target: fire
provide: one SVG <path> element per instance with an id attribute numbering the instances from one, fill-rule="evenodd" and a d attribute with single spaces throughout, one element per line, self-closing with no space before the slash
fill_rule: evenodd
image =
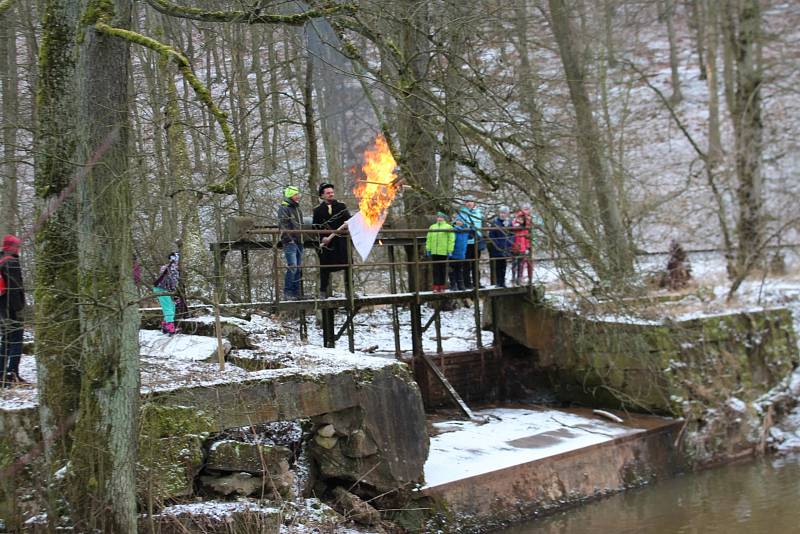
<path id="1" fill-rule="evenodd" d="M 386 211 L 395 197 L 398 190 L 396 170 L 397 164 L 390 151 L 387 143 L 383 136 L 379 134 L 375 140 L 374 146 L 365 150 L 362 170 L 364 174 L 364 179 L 357 182 L 354 193 L 359 200 L 359 210 L 365 222 L 371 227 L 380 226 L 384 219 Z"/>

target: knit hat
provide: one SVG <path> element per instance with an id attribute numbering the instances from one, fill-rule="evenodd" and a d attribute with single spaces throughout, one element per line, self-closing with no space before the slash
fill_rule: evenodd
<path id="1" fill-rule="evenodd" d="M 300 193 L 300 191 L 298 187 L 294 186 L 287 186 L 284 190 L 284 198 L 288 199 L 294 196 L 295 195 Z"/>
<path id="2" fill-rule="evenodd" d="M 498 208 L 498 213 L 510 213 L 510 210 L 508 206 L 500 206 L 499 210 Z"/>
<path id="3" fill-rule="evenodd" d="M 476 199 L 474 195 L 466 195 L 464 198 L 464 202 L 476 202 Z"/>
<path id="4" fill-rule="evenodd" d="M 321 184 L 320 185 L 318 189 L 318 196 L 322 196 L 325 189 L 330 188 L 334 189 L 334 185 L 326 182 Z"/>
<path id="5" fill-rule="evenodd" d="M 442 211 L 438 211 L 436 214 L 437 218 L 439 217 L 447 219 L 447 215 L 446 213 Z"/>
<path id="6" fill-rule="evenodd" d="M 21 240 L 17 237 L 10 234 L 4 235 L 2 246 L 2 250 L 9 253 L 14 254 L 19 254 Z"/>

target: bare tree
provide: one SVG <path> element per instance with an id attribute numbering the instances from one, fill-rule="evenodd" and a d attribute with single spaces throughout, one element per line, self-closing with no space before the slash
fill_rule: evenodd
<path id="1" fill-rule="evenodd" d="M 620 285 L 633 271 L 633 259 L 631 247 L 628 242 L 620 212 L 618 200 L 610 176 L 599 131 L 593 115 L 592 103 L 589 98 L 585 83 L 584 69 L 575 47 L 577 40 L 569 16 L 569 11 L 564 0 L 549 0 L 549 9 L 552 30 L 558 44 L 559 54 L 566 76 L 577 125 L 577 143 L 579 152 L 591 179 L 599 216 L 603 226 L 605 241 L 602 249 L 602 262 L 594 262 L 598 265 L 605 265 L 605 272 L 597 273 L 601 278 Z"/>

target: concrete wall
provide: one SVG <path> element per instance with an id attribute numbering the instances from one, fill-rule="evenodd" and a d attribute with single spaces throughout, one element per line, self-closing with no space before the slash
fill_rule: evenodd
<path id="1" fill-rule="evenodd" d="M 680 466 L 680 459 L 672 445 L 681 427 L 681 422 L 667 422 L 645 432 L 623 437 L 598 445 L 583 448 L 523 464 L 426 489 L 424 494 L 444 503 L 444 509 L 450 511 L 444 521 L 449 525 L 458 524 L 463 532 L 482 532 L 489 527 L 526 519 L 540 513 L 564 507 L 590 498 L 602 496 L 647 483 L 654 479 L 672 475 Z"/>
<path id="2" fill-rule="evenodd" d="M 531 351 L 531 365 L 547 375 L 552 388 L 562 399 L 595 405 L 624 406 L 628 408 L 684 416 L 696 405 L 700 407 L 724 401 L 733 395 L 746 402 L 761 395 L 773 387 L 791 371 L 798 361 L 791 314 L 787 309 L 777 309 L 707 317 L 679 322 L 665 322 L 661 324 L 636 324 L 589 320 L 576 314 L 553 310 L 520 298 L 497 299 L 500 330 Z"/>

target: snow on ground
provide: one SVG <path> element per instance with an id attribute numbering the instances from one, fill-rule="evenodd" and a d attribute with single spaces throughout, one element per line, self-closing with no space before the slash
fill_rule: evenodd
<path id="1" fill-rule="evenodd" d="M 217 355 L 218 347 L 217 339 L 205 336 L 187 335 L 180 335 L 166 336 L 159 331 L 149 330 L 140 330 L 139 334 L 140 352 L 141 357 L 158 358 L 164 358 L 174 360 L 183 360 L 193 362 L 207 360 Z M 223 339 L 223 350 L 225 355 L 232 349 L 229 340 Z"/>
<path id="2" fill-rule="evenodd" d="M 155 331 L 142 331 L 141 383 L 143 392 L 161 391 L 190 386 L 204 386 L 249 380 L 276 378 L 300 372 L 307 374 L 328 374 L 352 368 L 380 367 L 394 363 L 394 342 L 391 307 L 384 307 L 357 314 L 355 325 L 355 354 L 348 353 L 346 335 L 341 337 L 335 349 L 325 348 L 313 314 L 308 315 L 308 343 L 301 341 L 296 317 L 292 315 L 285 318 L 254 315 L 247 320 L 231 317 L 222 320 L 235 324 L 247 332 L 258 348 L 249 350 L 231 349 L 232 356 L 260 360 L 275 365 L 263 365 L 263 370 L 250 372 L 227 362 L 223 371 L 216 362 L 216 341 L 212 338 L 182 334 L 170 337 Z M 690 255 L 693 272 L 698 279 L 693 287 L 681 294 L 653 293 L 678 298 L 665 304 L 651 306 L 651 316 L 627 315 L 624 311 L 598 315 L 600 319 L 617 322 L 637 322 L 660 321 L 664 314 L 678 320 L 688 320 L 699 316 L 785 306 L 793 311 L 795 332 L 800 333 L 800 260 L 795 252 L 787 251 L 786 258 L 789 275 L 745 281 L 731 302 L 726 302 L 727 288 L 724 263 L 718 254 L 702 253 Z M 441 313 L 442 349 L 448 352 L 468 351 L 477 348 L 474 308 L 464 307 Z M 0 409 L 17 410 L 33 408 L 38 403 L 35 385 L 0 390 Z M 558 285 L 552 263 L 539 261 L 535 277 L 546 282 L 548 302 L 553 306 L 575 309 L 569 293 L 552 289 Z M 399 307 L 400 343 L 405 356 L 411 352 L 410 318 L 408 310 Z M 21 376 L 32 384 L 36 383 L 36 365 L 34 356 L 24 355 L 20 366 Z M 653 256 L 640 261 L 639 269 L 649 273 L 665 267 L 667 257 Z M 424 351 L 436 353 L 435 329 L 432 325 L 423 336 Z M 493 341 L 491 331 L 481 331 L 483 346 L 490 346 Z M 427 323 L 434 312 L 430 307 L 422 306 L 423 322 Z M 213 322 L 213 316 L 197 317 L 198 322 Z M 344 321 L 344 314 L 338 313 L 337 331 Z"/>
<path id="3" fill-rule="evenodd" d="M 481 424 L 470 421 L 450 421 L 434 424 L 435 428 L 444 432 L 431 438 L 429 457 L 425 465 L 426 487 L 431 487 L 501 469 L 534 461 L 553 455 L 609 441 L 615 438 L 644 431 L 596 418 L 589 418 L 563 411 L 547 409 L 521 409 L 499 408 L 475 412 L 478 417 L 489 418 L 489 423 Z"/>

